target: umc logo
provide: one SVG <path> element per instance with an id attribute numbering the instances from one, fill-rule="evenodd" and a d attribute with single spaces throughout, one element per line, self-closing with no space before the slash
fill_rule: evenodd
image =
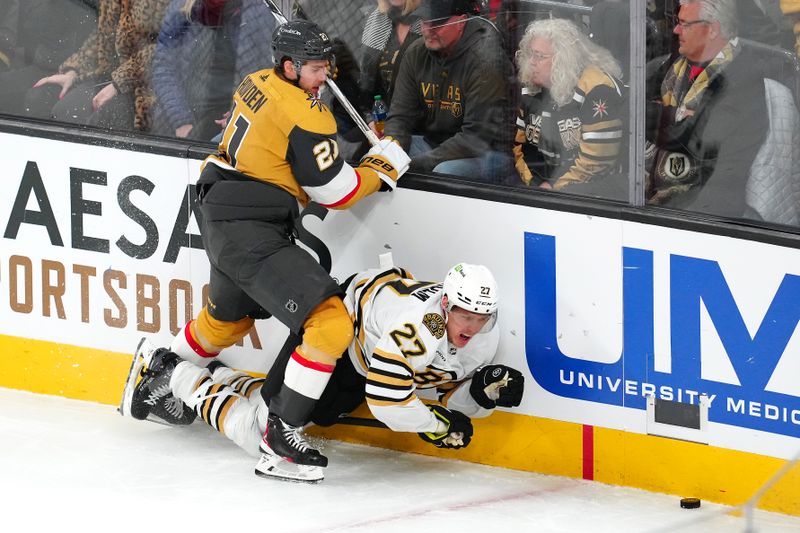
<path id="1" fill-rule="evenodd" d="M 709 421 L 800 438 L 800 382 L 798 378 L 800 335 L 800 276 L 784 274 L 760 322 L 751 335 L 740 311 L 747 302 L 737 302 L 717 261 L 672 254 L 669 259 L 669 290 L 659 290 L 669 298 L 669 323 L 656 325 L 654 320 L 655 286 L 653 251 L 623 247 L 622 252 L 622 325 L 617 329 L 600 333 L 622 337 L 622 351 L 616 360 L 599 362 L 589 354 L 565 354 L 559 347 L 560 332 L 557 325 L 556 238 L 549 235 L 525 233 L 525 288 L 526 356 L 531 374 L 543 388 L 559 396 L 643 410 L 646 406 L 645 395 L 650 394 L 669 400 L 696 403 L 699 394 L 705 394 L 710 398 Z M 655 361 L 655 328 L 668 328 L 670 368 L 669 372 L 657 371 Z M 720 378 L 720 359 L 733 375 L 727 379 Z M 718 338 L 716 351 L 706 341 L 710 335 Z M 795 375 L 790 380 L 782 371 Z M 597 279 L 596 283 L 606 283 L 610 280 Z M 663 276 L 657 282 L 667 283 Z"/>

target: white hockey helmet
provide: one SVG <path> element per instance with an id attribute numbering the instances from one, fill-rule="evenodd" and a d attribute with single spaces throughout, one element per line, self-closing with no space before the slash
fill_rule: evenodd
<path id="1" fill-rule="evenodd" d="M 464 263 L 459 263 L 449 270 L 443 282 L 443 296 L 447 297 L 446 311 L 450 311 L 454 305 L 468 311 L 481 314 L 496 314 L 498 307 L 497 283 L 488 268 L 482 265 L 476 265 Z"/>

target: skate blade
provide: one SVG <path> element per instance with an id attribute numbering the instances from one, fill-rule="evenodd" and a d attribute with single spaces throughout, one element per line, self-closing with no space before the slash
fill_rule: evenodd
<path id="1" fill-rule="evenodd" d="M 136 348 L 124 388 L 121 402 L 117 410 L 122 416 L 127 417 L 134 418 L 130 409 L 135 388 L 142 371 L 151 360 L 156 347 L 143 336 Z M 173 425 L 151 413 L 144 419 L 146 420 L 163 425 L 169 426 Z"/>
<path id="2" fill-rule="evenodd" d="M 140 340 L 134 353 L 135 355 L 140 357 L 143 359 L 145 366 L 149 366 L 152 359 L 153 354 L 158 348 L 150 342 L 146 337 L 142 337 Z"/>
<path id="3" fill-rule="evenodd" d="M 319 466 L 299 465 L 290 462 L 280 457 L 265 453 L 262 453 L 261 457 L 255 468 L 255 474 L 261 477 L 277 479 L 283 481 L 313 484 L 321 482 L 324 478 L 324 468 Z"/>
<path id="4" fill-rule="evenodd" d="M 123 416 L 128 417 L 132 417 L 130 410 L 133 395 L 137 381 L 144 367 L 144 359 L 138 353 L 133 356 L 133 359 L 131 365 L 123 391 L 123 396 L 118 411 Z"/>

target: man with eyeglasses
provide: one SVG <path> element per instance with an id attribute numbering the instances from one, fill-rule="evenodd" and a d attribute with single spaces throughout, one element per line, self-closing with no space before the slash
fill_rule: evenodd
<path id="1" fill-rule="evenodd" d="M 666 63 L 648 79 L 648 203 L 729 217 L 743 217 L 746 212 L 746 185 L 753 162 L 766 137 L 769 124 L 766 107 L 763 63 L 751 45 L 747 45 L 738 38 L 737 4 L 735 0 L 682 0 L 673 31 L 678 41 L 678 57 L 670 64 Z"/>
<path id="2" fill-rule="evenodd" d="M 372 414 L 392 431 L 418 433 L 422 440 L 438 448 L 457 449 L 469 445 L 473 435 L 472 418 L 487 417 L 495 408 L 520 406 L 524 390 L 524 376 L 520 371 L 495 361 L 499 338 L 497 319 L 499 300 L 498 286 L 490 270 L 482 265 L 459 263 L 450 269 L 441 283 L 416 280 L 408 271 L 395 266 L 356 273 L 344 282 L 344 305 L 353 320 L 353 340 L 341 358 L 309 418 L 318 425 L 330 426 L 365 401 Z M 198 413 L 204 421 L 253 455 L 262 457 L 255 469 L 258 476 L 310 483 L 323 481 L 323 467 L 309 467 L 286 461 L 275 464 L 259 447 L 271 408 L 263 398 L 292 371 L 280 354 L 266 381 L 229 368 L 217 361 L 205 367 L 181 359 L 166 349 L 159 349 L 150 357 L 155 361 L 171 358 L 174 364 L 162 368 L 151 378 L 153 387 L 166 386 L 172 393 L 171 399 Z M 149 408 L 155 415 L 162 415 L 171 407 L 161 399 Z M 439 402 L 424 404 L 419 398 L 424 389 Z"/>
<path id="3" fill-rule="evenodd" d="M 513 68 L 502 47 L 498 30 L 487 20 L 472 16 L 479 12 L 477 0 L 425 0 L 415 13 L 422 19 L 422 38 L 410 45 L 399 70 L 384 133 L 398 140 L 412 158 L 411 168 L 416 171 L 443 173 L 488 183 L 505 183 L 510 177 L 518 181 L 512 151 L 514 136 L 514 109 Z"/>

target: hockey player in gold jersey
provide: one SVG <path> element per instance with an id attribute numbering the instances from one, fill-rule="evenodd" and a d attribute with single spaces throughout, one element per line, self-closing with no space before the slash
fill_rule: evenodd
<path id="1" fill-rule="evenodd" d="M 439 448 L 459 448 L 469 445 L 473 434 L 471 418 L 488 416 L 494 408 L 519 406 L 524 392 L 524 378 L 520 371 L 494 361 L 500 336 L 496 324 L 498 301 L 497 287 L 491 272 L 484 266 L 461 263 L 450 269 L 443 283 L 418 281 L 402 268 L 375 269 L 355 274 L 346 282 L 344 303 L 353 322 L 354 338 L 310 415 L 311 420 L 320 425 L 330 425 L 365 401 L 375 417 L 394 431 L 418 433 L 422 439 Z M 323 479 L 322 470 L 284 463 L 276 465 L 263 449 L 262 436 L 271 414 L 263 397 L 263 381 L 213 362 L 206 368 L 181 359 L 164 348 L 145 354 L 150 363 L 149 389 L 166 387 L 177 401 L 253 455 L 262 454 L 256 469 L 256 474 L 306 482 L 317 482 Z M 425 405 L 417 394 L 426 389 L 437 392 L 439 403 Z M 162 399 L 152 403 L 163 412 L 167 408 Z"/>
<path id="2" fill-rule="evenodd" d="M 244 338 L 257 318 L 275 316 L 298 338 L 286 367 L 285 377 L 269 404 L 270 418 L 260 447 L 275 463 L 286 460 L 313 470 L 325 467 L 328 459 L 307 444 L 297 430 L 306 423 L 339 358 L 352 340 L 352 322 L 342 302 L 342 290 L 311 255 L 295 244 L 293 223 L 302 207 L 312 200 L 330 209 L 345 209 L 377 190 L 391 190 L 408 167 L 409 158 L 400 146 L 386 139 L 372 148 L 355 169 L 339 156 L 334 117 L 318 95 L 335 60 L 330 37 L 313 23 L 297 19 L 277 27 L 271 41 L 275 68 L 252 73 L 244 79 L 233 95 L 233 109 L 217 153 L 205 159 L 197 186 L 201 233 L 211 267 L 208 305 L 174 338 L 170 351 L 200 366 L 207 366 L 220 351 Z M 143 419 L 160 396 L 142 380 L 137 386 L 133 367 L 121 411 Z M 191 414 L 168 421 L 190 422 Z M 142 367 L 141 356 L 133 364 Z"/>

